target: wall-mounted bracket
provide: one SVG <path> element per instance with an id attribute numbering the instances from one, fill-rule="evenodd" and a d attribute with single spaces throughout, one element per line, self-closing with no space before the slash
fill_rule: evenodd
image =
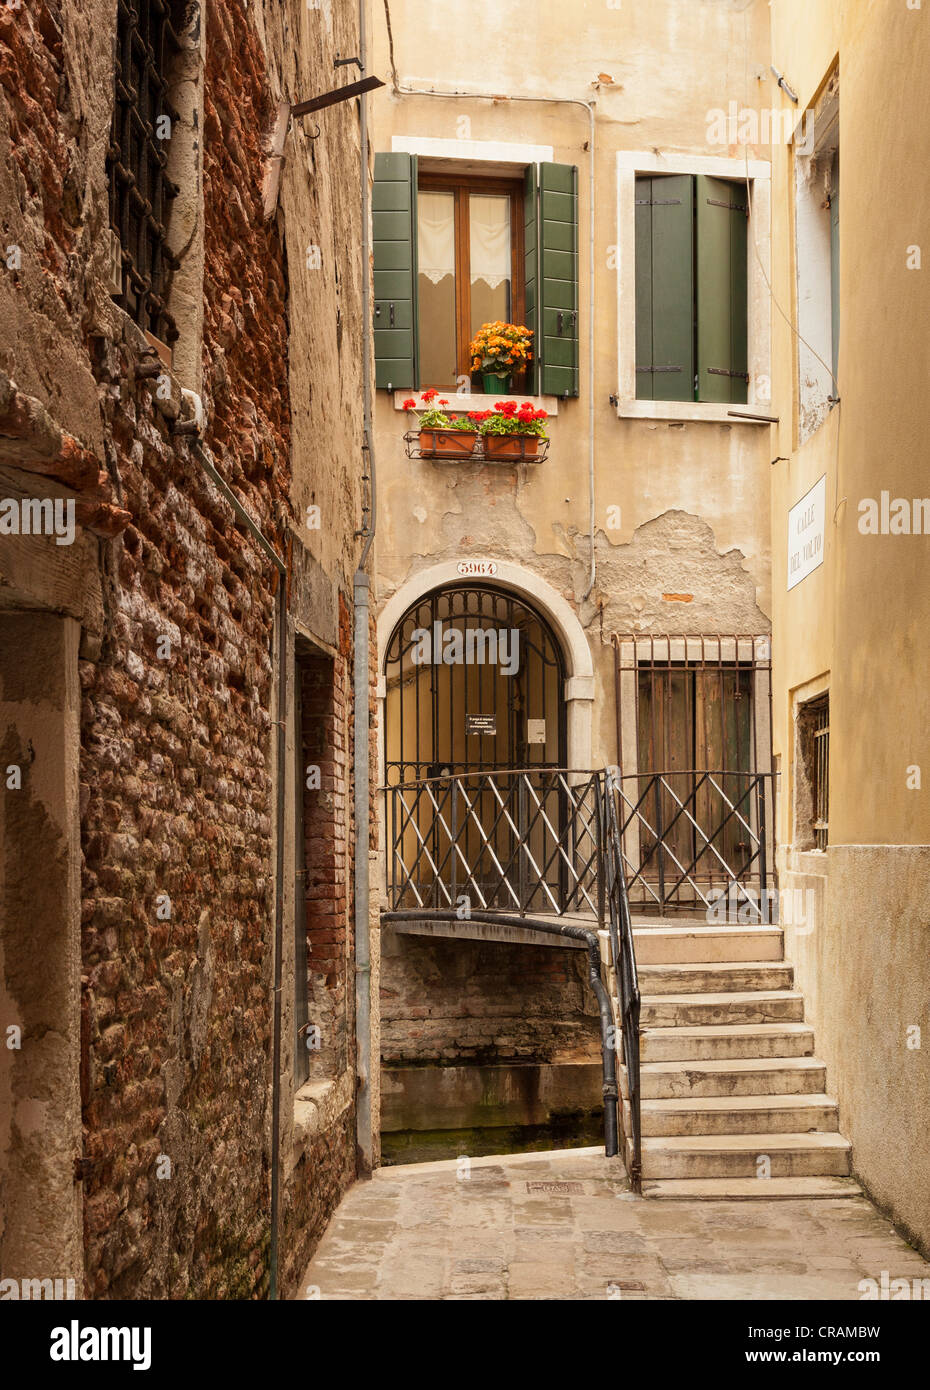
<path id="1" fill-rule="evenodd" d="M 292 105 L 290 111 L 291 117 L 299 117 L 312 112 L 320 110 L 361 95 L 384 85 L 382 80 L 372 76 L 305 101 Z"/>

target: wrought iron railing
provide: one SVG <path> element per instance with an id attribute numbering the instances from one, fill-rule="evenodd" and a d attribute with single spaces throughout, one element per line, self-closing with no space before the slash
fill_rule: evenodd
<path id="1" fill-rule="evenodd" d="M 471 908 L 523 913 L 597 912 L 598 806 L 598 773 L 571 773 L 561 769 L 540 768 L 454 774 L 384 788 L 388 902 L 390 908 Z"/>
<path id="2" fill-rule="evenodd" d="M 773 878 L 772 846 L 769 828 L 773 823 L 773 777 L 772 773 L 701 770 L 644 773 L 623 775 L 614 770 L 611 776 L 617 792 L 618 827 L 627 889 L 634 910 L 710 910 L 724 900 L 727 910 L 743 914 L 741 921 L 772 920 L 776 910 L 768 908 Z"/>
<path id="3" fill-rule="evenodd" d="M 616 1079 L 605 1064 L 605 1123 L 610 1144 L 611 1106 L 626 1144 L 626 1160 L 634 1191 L 641 1191 L 640 999 L 633 932 L 633 911 L 702 906 L 707 911 L 723 896 L 728 911 L 737 906 L 741 922 L 765 916 L 772 847 L 770 840 L 772 774 L 698 771 L 621 775 L 617 768 L 592 773 L 540 768 L 450 774 L 384 788 L 387 855 L 387 920 L 469 919 L 513 923 L 567 935 L 607 929 L 627 1095 L 617 1098 Z M 552 922 L 569 914 L 591 917 L 591 926 Z M 599 976 L 592 984 L 601 1004 Z"/>

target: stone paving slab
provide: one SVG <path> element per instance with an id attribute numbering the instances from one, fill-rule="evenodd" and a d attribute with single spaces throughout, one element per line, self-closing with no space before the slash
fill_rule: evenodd
<path id="1" fill-rule="evenodd" d="M 357 1183 L 346 1193 L 305 1273 L 296 1297 L 347 1300 L 587 1300 L 610 1299 L 764 1300 L 861 1300 L 861 1280 L 930 1279 L 930 1265 L 895 1232 L 886 1218 L 863 1196 L 824 1200 L 678 1201 L 667 1203 L 633 1196 L 620 1160 L 607 1160 L 600 1149 L 578 1149 L 401 1166 L 379 1170 L 370 1182 Z"/>

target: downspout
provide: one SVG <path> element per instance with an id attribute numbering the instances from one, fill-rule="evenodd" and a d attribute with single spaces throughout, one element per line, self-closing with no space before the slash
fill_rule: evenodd
<path id="1" fill-rule="evenodd" d="M 595 329 L 594 325 L 595 285 L 596 132 L 595 103 L 573 98 L 505 95 L 494 93 L 425 90 L 403 85 L 397 81 L 393 53 L 393 39 L 390 35 L 392 88 L 395 94 L 411 96 L 485 100 L 497 103 L 508 102 L 530 102 L 548 104 L 567 104 L 581 107 L 587 111 L 589 119 L 589 300 L 588 321 L 589 353 L 588 379 L 589 399 L 589 440 L 588 463 L 589 499 L 589 562 L 588 585 L 579 602 L 587 600 L 596 583 L 596 557 L 595 542 L 596 520 L 595 471 Z M 390 14 L 386 4 L 386 11 L 390 34 Z"/>
<path id="2" fill-rule="evenodd" d="M 371 1078 L 371 981 L 369 861 L 370 849 L 370 696 L 369 665 L 370 581 L 365 569 L 374 539 L 376 520 L 376 488 L 372 422 L 371 375 L 372 326 L 370 273 L 368 108 L 366 94 L 360 99 L 360 199 L 362 242 L 362 307 L 363 459 L 369 487 L 369 506 L 364 512 L 360 536 L 365 539 L 354 577 L 354 657 L 353 661 L 355 862 L 354 884 L 356 1063 L 356 1141 L 358 1177 L 370 1176 L 374 1163 Z M 366 0 L 358 0 L 360 77 L 366 77 L 368 54 Z"/>
<path id="3" fill-rule="evenodd" d="M 276 706 L 276 786 L 275 831 L 276 835 L 272 1076 L 271 1206 L 269 1260 L 269 1298 L 276 1301 L 278 1294 L 278 1256 L 280 1213 L 280 1147 L 283 918 L 285 856 L 286 711 L 287 707 L 287 567 L 213 464 L 197 439 L 193 437 L 190 448 L 204 471 L 234 510 L 260 549 L 276 569 L 278 580 L 275 608 L 275 634 L 273 639 L 278 658 L 278 682 Z"/>

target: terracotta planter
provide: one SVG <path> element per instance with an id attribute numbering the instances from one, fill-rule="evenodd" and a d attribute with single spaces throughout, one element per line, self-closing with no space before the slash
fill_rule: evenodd
<path id="1" fill-rule="evenodd" d="M 443 429 L 424 429 L 419 431 L 419 441 L 421 456 L 427 455 L 445 458 L 465 459 L 470 457 L 474 450 L 476 435 L 474 431 Z"/>
<path id="2" fill-rule="evenodd" d="M 488 459 L 496 459 L 509 461 L 535 457 L 537 453 L 540 440 L 540 436 L 527 434 L 501 435 L 486 434 L 484 438 L 485 454 Z"/>

